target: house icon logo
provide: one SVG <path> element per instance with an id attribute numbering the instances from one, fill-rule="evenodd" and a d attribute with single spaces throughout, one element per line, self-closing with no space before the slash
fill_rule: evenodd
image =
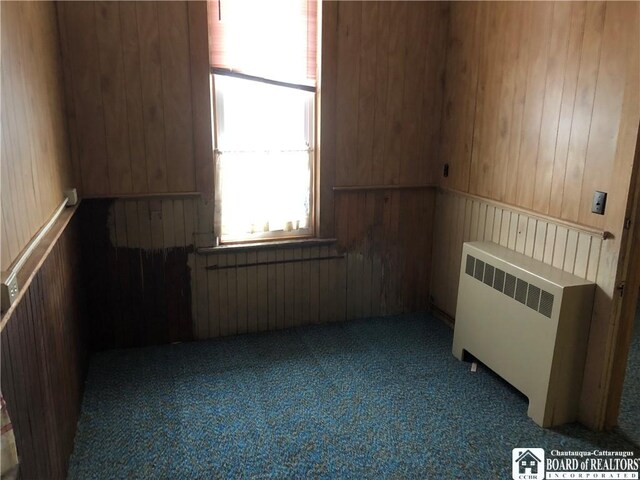
<path id="1" fill-rule="evenodd" d="M 512 450 L 512 478 L 516 480 L 543 480 L 545 476 L 544 467 L 544 460 L 545 454 L 544 449 L 538 448 L 516 448 Z"/>

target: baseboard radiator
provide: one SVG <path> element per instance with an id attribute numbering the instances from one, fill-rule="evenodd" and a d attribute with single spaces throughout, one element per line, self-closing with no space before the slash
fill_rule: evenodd
<path id="1" fill-rule="evenodd" d="M 528 414 L 539 426 L 548 427 L 577 420 L 578 398 L 581 387 L 593 302 L 595 284 L 493 243 L 489 242 L 466 242 L 463 247 L 453 346 L 453 354 L 461 361 L 467 351 L 529 398 Z"/>

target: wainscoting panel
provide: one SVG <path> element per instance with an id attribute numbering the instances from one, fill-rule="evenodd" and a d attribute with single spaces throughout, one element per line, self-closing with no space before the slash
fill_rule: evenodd
<path id="1" fill-rule="evenodd" d="M 195 256 L 196 268 L 194 292 L 196 307 L 194 318 L 194 337 L 205 338 L 279 329 L 298 326 L 344 320 L 346 309 L 346 256 L 338 251 L 335 245 L 252 250 L 201 254 Z"/>
<path id="2" fill-rule="evenodd" d="M 193 338 L 191 323 L 191 280 L 188 258 L 193 249 L 194 199 L 165 198 L 130 200 L 85 200 L 81 206 L 82 230 L 82 252 L 86 275 L 87 300 L 92 314 L 90 320 L 92 349 L 122 348 L 189 340 Z"/>
<path id="3" fill-rule="evenodd" d="M 84 337 L 82 288 L 78 252 L 78 218 L 73 218 L 37 271 L 26 291 L 15 308 L 3 321 L 1 336 L 1 377 L 2 389 L 13 425 L 20 462 L 20 478 L 66 479 L 68 459 L 72 451 L 80 405 L 87 362 L 87 351 Z"/>
<path id="4" fill-rule="evenodd" d="M 434 190 L 421 189 L 336 192 L 335 212 L 337 244 L 331 245 L 239 251 L 227 253 L 196 254 L 191 265 L 194 297 L 194 337 L 205 338 L 250 332 L 279 329 L 302 325 L 419 311 L 428 309 Z"/>
<path id="5" fill-rule="evenodd" d="M 591 281 L 596 281 L 602 245 L 602 236 L 593 232 L 572 227 L 506 207 L 499 204 L 452 192 L 442 191 L 437 193 L 435 218 L 432 281 L 432 301 L 435 306 L 453 318 L 455 318 L 462 244 L 467 241 L 491 241 Z"/>
<path id="6" fill-rule="evenodd" d="M 96 199 L 84 201 L 81 208 L 83 224 L 83 258 L 87 268 L 86 284 L 91 312 L 92 348 L 99 349 L 157 344 L 280 329 L 297 326 L 428 309 L 431 248 L 431 228 L 435 195 L 433 189 L 420 189 L 337 192 L 335 213 L 337 240 L 332 243 L 224 250 L 199 251 L 196 247 L 213 244 L 211 204 L 199 196 L 132 199 Z"/>

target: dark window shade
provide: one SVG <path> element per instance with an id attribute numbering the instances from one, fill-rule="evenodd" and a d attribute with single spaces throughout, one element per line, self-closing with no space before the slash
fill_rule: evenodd
<path id="1" fill-rule="evenodd" d="M 317 34 L 317 0 L 208 0 L 209 50 L 210 66 L 216 69 L 230 71 L 277 81 L 310 86 L 316 85 Z"/>

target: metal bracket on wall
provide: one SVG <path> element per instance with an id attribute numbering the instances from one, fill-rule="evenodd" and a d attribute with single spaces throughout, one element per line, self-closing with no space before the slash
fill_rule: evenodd
<path id="1" fill-rule="evenodd" d="M 11 272 L 7 278 L 2 282 L 1 287 L 1 308 L 2 312 L 7 311 L 16 300 L 19 293 L 19 288 L 17 279 L 17 275 L 15 272 Z"/>

